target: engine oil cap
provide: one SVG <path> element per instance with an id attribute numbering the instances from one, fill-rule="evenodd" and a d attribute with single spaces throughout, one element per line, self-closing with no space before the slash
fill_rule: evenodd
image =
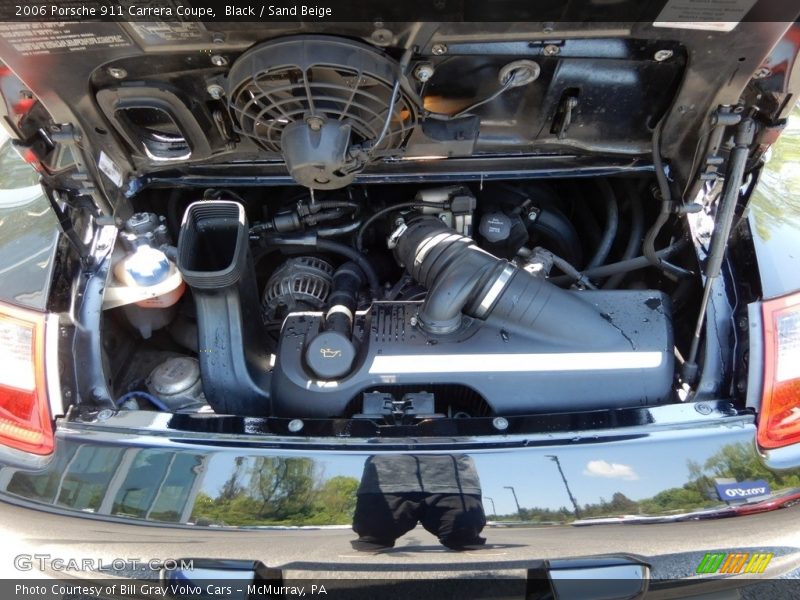
<path id="1" fill-rule="evenodd" d="M 498 211 L 489 213 L 483 215 L 479 227 L 479 233 L 488 241 L 492 243 L 500 242 L 509 238 L 513 224 L 511 218 L 504 213 Z"/>
<path id="2" fill-rule="evenodd" d="M 305 356 L 307 364 L 313 373 L 324 380 L 339 378 L 350 372 L 354 361 L 356 352 L 352 341 L 340 332 L 334 331 L 325 331 L 316 336 L 307 346 Z"/>

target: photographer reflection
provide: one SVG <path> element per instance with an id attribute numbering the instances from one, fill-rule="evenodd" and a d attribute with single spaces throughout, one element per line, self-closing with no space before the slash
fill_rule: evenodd
<path id="1" fill-rule="evenodd" d="M 483 545 L 486 541 L 480 534 L 486 522 L 481 496 L 480 482 L 473 459 L 464 454 L 398 455 L 371 455 L 366 461 L 357 496 L 353 527 L 359 538 L 351 542 L 355 550 L 371 552 L 393 547 L 396 540 L 420 523 L 446 547 L 455 550 L 464 550 Z"/>

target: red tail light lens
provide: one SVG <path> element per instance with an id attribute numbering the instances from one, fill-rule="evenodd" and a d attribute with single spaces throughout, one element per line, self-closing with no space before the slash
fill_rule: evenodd
<path id="1" fill-rule="evenodd" d="M 758 428 L 758 444 L 765 448 L 776 448 L 800 442 L 800 292 L 791 295 L 764 302 L 763 307 L 765 376 L 761 411 Z"/>
<path id="2" fill-rule="evenodd" d="M 0 304 L 0 444 L 27 452 L 43 455 L 51 453 L 53 449 L 53 432 L 46 392 L 44 360 L 45 350 L 45 315 L 35 312 Z"/>

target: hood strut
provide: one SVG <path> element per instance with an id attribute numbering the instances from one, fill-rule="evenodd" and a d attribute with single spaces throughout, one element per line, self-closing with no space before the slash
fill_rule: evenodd
<path id="1" fill-rule="evenodd" d="M 740 121 L 734 135 L 734 147 L 730 154 L 729 165 L 724 191 L 720 200 L 704 272 L 706 279 L 701 304 L 689 354 L 683 366 L 681 375 L 684 382 L 693 385 L 698 374 L 697 354 L 713 283 L 720 273 L 730 233 L 741 186 L 749 153 L 749 148 L 754 139 L 755 125 L 752 119 L 747 118 Z"/>

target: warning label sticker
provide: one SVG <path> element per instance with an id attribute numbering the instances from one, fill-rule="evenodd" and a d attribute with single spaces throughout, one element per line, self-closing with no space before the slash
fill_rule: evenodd
<path id="1" fill-rule="evenodd" d="M 726 32 L 732 31 L 744 18 L 754 5 L 757 0 L 669 0 L 660 13 L 653 25 L 658 27 Z"/>
<path id="2" fill-rule="evenodd" d="M 131 40 L 116 23 L 106 22 L 13 22 L 0 22 L 0 38 L 4 39 L 17 53 L 28 56 L 128 47 L 133 45 Z"/>
<path id="3" fill-rule="evenodd" d="M 98 160 L 98 167 L 117 187 L 121 187 L 123 183 L 123 176 L 120 170 L 114 162 L 105 152 L 101 151 Z"/>
<path id="4" fill-rule="evenodd" d="M 145 46 L 162 45 L 167 45 L 176 43 L 204 41 L 207 36 L 205 27 L 200 22 L 131 22 L 127 24 L 142 41 Z"/>

